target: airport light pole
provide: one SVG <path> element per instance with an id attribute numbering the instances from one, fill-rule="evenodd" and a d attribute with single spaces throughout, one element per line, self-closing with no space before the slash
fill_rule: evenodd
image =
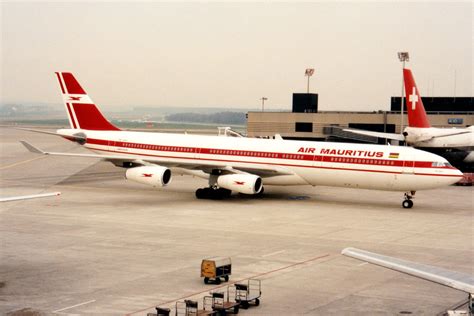
<path id="1" fill-rule="evenodd" d="M 398 52 L 398 57 L 399 59 L 402 63 L 402 79 L 401 98 L 401 116 L 400 133 L 403 133 L 404 113 L 404 80 L 403 69 L 405 69 L 405 62 L 409 61 L 409 53 L 407 52 Z"/>
<path id="2" fill-rule="evenodd" d="M 262 112 L 264 112 L 264 104 L 267 99 L 268 101 L 268 98 L 267 97 L 263 97 L 261 98 L 262 102 Z"/>
<path id="3" fill-rule="evenodd" d="M 314 73 L 314 69 L 312 68 L 307 68 L 305 71 L 305 76 L 307 76 L 307 94 L 309 94 L 309 84 L 310 78 Z"/>

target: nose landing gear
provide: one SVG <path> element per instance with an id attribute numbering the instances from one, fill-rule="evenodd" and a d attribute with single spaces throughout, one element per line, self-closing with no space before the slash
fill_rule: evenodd
<path id="1" fill-rule="evenodd" d="M 417 191 L 409 191 L 411 192 L 406 192 L 404 195 L 404 200 L 402 203 L 403 208 L 404 208 L 408 209 L 413 207 L 414 204 L 412 200 L 413 199 L 416 192 Z"/>

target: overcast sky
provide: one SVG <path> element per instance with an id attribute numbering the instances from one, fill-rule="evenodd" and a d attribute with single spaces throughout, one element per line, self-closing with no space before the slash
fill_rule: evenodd
<path id="1" fill-rule="evenodd" d="M 397 51 L 406 50 L 410 52 L 410 66 L 423 95 L 450 96 L 454 95 L 454 76 L 456 72 L 456 95 L 472 96 L 473 58 L 472 2 L 359 2 L 261 3 L 247 2 L 227 3 L 205 2 L 194 3 L 76 2 L 1 2 L 1 103 L 17 103 L 21 102 L 60 103 L 59 89 L 53 75 L 54 71 L 72 71 L 94 101 L 108 110 L 127 108 L 138 105 L 156 106 L 259 107 L 261 96 L 267 97 L 266 108 L 291 108 L 291 93 L 306 91 L 305 67 L 316 68 L 310 90 L 319 94 L 319 108 L 323 110 L 389 110 L 389 96 L 401 94 L 401 64 L 397 58 Z"/>

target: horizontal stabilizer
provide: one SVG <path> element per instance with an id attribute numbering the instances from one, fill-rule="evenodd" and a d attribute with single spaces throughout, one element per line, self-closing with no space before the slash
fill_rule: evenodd
<path id="1" fill-rule="evenodd" d="M 448 270 L 433 266 L 417 263 L 366 251 L 354 248 L 346 248 L 341 251 L 343 255 L 384 267 L 404 273 L 449 287 L 469 293 L 474 293 L 474 276 L 459 272 Z"/>
<path id="2" fill-rule="evenodd" d="M 47 153 L 25 141 L 20 141 L 28 150 L 29 151 L 33 153 L 42 154 L 47 154 Z"/>
<path id="3" fill-rule="evenodd" d="M 391 133 L 377 132 L 373 131 L 369 131 L 354 129 L 343 129 L 344 131 L 353 133 L 358 134 L 370 136 L 381 138 L 396 140 L 402 141 L 406 140 L 402 134 Z"/>
<path id="4" fill-rule="evenodd" d="M 28 128 L 14 127 L 15 129 L 27 131 L 32 132 L 45 134 L 57 136 L 63 136 L 55 132 L 51 132 L 43 130 L 33 129 Z"/>

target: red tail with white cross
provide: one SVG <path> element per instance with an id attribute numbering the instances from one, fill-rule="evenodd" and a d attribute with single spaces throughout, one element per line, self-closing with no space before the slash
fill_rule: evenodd
<path id="1" fill-rule="evenodd" d="M 98 108 L 80 85 L 73 75 L 72 73 L 64 72 L 56 72 L 56 76 L 58 80 L 66 110 L 69 118 L 71 129 L 102 130 L 106 130 L 110 131 L 119 129 L 110 123 L 102 114 Z"/>
<path id="2" fill-rule="evenodd" d="M 403 69 L 404 80 L 406 97 L 406 105 L 408 116 L 408 122 L 410 127 L 426 128 L 431 126 L 428 119 L 422 102 L 421 97 L 413 77 L 412 73 L 410 69 Z"/>

